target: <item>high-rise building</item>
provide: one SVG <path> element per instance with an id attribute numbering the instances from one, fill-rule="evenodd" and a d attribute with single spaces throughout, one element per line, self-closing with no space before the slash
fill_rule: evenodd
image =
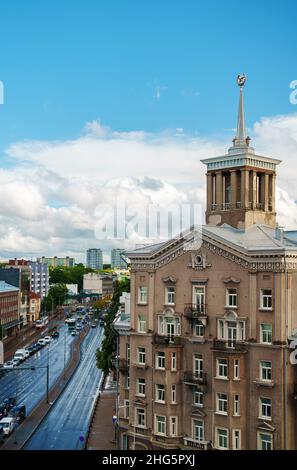
<path id="1" fill-rule="evenodd" d="M 43 257 L 37 258 L 37 262 L 41 263 L 45 263 L 50 267 L 74 267 L 75 265 L 75 259 L 68 256 L 64 257 L 56 257 L 58 256 L 51 257 L 47 257 L 41 256 Z"/>
<path id="2" fill-rule="evenodd" d="M 40 296 L 41 300 L 48 295 L 49 287 L 49 267 L 47 263 L 42 262 L 38 262 L 28 261 L 32 271 L 31 283 L 31 287 L 32 291 Z"/>
<path id="3" fill-rule="evenodd" d="M 86 263 L 87 267 L 96 270 L 102 270 L 103 268 L 103 254 L 101 249 L 99 248 L 91 248 L 87 250 L 86 257 Z"/>
<path id="4" fill-rule="evenodd" d="M 276 170 L 279 160 L 258 155 L 250 145 L 244 122 L 243 95 L 244 77 L 239 76 L 240 93 L 237 132 L 232 146 L 225 155 L 202 160 L 207 168 L 207 192 L 206 225 L 194 228 L 164 243 L 138 249 L 128 253 L 131 264 L 131 326 L 128 332 L 124 329 L 120 330 L 119 359 L 119 439 L 121 448 L 158 449 L 297 449 L 297 409 L 296 405 L 297 393 L 296 365 L 291 359 L 290 343 L 297 338 L 297 232 L 280 229 L 276 223 L 275 200 L 275 184 Z"/>
<path id="5" fill-rule="evenodd" d="M 118 248 L 115 248 L 111 250 L 111 267 L 114 268 L 121 268 L 126 269 L 127 267 L 127 263 L 124 258 L 126 254 L 126 251 L 122 249 Z"/>

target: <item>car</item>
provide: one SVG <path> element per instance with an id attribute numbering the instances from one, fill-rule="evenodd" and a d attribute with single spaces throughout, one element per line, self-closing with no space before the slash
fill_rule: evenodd
<path id="1" fill-rule="evenodd" d="M 17 425 L 17 421 L 12 417 L 5 417 L 0 420 L 0 427 L 2 427 L 4 435 L 7 436 L 11 434 L 14 430 Z"/>
<path id="2" fill-rule="evenodd" d="M 37 344 L 41 346 L 45 346 L 47 343 L 44 338 L 40 338 L 37 342 Z"/>
<path id="3" fill-rule="evenodd" d="M 2 406 L 5 407 L 6 412 L 6 416 L 12 408 L 16 405 L 16 398 L 14 397 L 9 397 L 4 400 Z"/>
<path id="4" fill-rule="evenodd" d="M 59 336 L 59 331 L 55 331 L 52 335 L 52 338 L 58 338 Z"/>
<path id="5" fill-rule="evenodd" d="M 13 358 L 12 361 L 14 365 L 14 367 L 18 366 L 21 362 L 22 361 L 18 358 Z"/>
<path id="6" fill-rule="evenodd" d="M 51 336 L 45 336 L 44 339 L 44 341 L 48 344 L 53 340 Z"/>
<path id="7" fill-rule="evenodd" d="M 41 346 L 39 344 L 35 343 L 33 344 L 32 345 L 33 353 L 37 352 L 39 350 Z"/>
<path id="8" fill-rule="evenodd" d="M 6 369 L 12 369 L 14 368 L 14 364 L 12 360 L 11 361 L 7 361 L 7 362 L 3 364 L 3 368 Z"/>
<path id="9" fill-rule="evenodd" d="M 91 326 L 91 328 L 96 328 L 98 326 L 96 324 L 92 323 Z"/>
<path id="10" fill-rule="evenodd" d="M 76 336 L 77 332 L 76 331 L 72 331 L 71 334 L 72 336 Z"/>
<path id="11" fill-rule="evenodd" d="M 34 349 L 33 345 L 32 345 L 28 347 L 27 350 L 29 353 L 29 355 L 31 355 L 35 352 Z"/>
<path id="12" fill-rule="evenodd" d="M 29 353 L 24 349 L 19 349 L 15 352 L 14 357 L 14 359 L 18 359 L 20 362 L 24 361 L 28 356 L 29 358 Z"/>
<path id="13" fill-rule="evenodd" d="M 7 416 L 7 409 L 5 405 L 3 403 L 0 407 L 0 419 L 1 419 Z"/>
<path id="14" fill-rule="evenodd" d="M 2 425 L 1 427 L 0 425 L 0 444 L 3 443 L 5 436 L 3 429 Z"/>
<path id="15" fill-rule="evenodd" d="M 9 411 L 9 415 L 8 416 L 15 418 L 15 420 L 19 423 L 20 423 L 25 420 L 26 414 L 26 409 L 25 405 L 16 405 Z"/>

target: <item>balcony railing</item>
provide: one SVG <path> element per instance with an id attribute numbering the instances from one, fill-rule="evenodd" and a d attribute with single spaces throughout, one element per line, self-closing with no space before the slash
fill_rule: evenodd
<path id="1" fill-rule="evenodd" d="M 229 203 L 223 203 L 222 206 L 222 210 L 230 210 L 231 206 L 231 204 Z"/>
<path id="2" fill-rule="evenodd" d="M 197 385 L 199 384 L 206 385 L 207 381 L 207 377 L 205 372 L 197 372 L 197 373 L 190 371 L 186 371 L 184 374 L 184 384 Z"/>
<path id="3" fill-rule="evenodd" d="M 198 441 L 192 438 L 188 437 L 184 437 L 184 445 L 195 448 L 201 450 L 209 450 L 211 449 L 211 445 L 210 441 Z"/>
<path id="4" fill-rule="evenodd" d="M 154 334 L 153 338 L 153 342 L 156 344 L 160 344 L 164 345 L 175 346 L 181 345 L 183 344 L 182 337 L 180 336 L 171 335 L 169 336 L 157 334 Z"/>
<path id="5" fill-rule="evenodd" d="M 139 426 L 130 425 L 131 432 L 136 434 L 143 435 L 148 435 L 150 431 L 148 428 L 143 428 Z"/>
<path id="6" fill-rule="evenodd" d="M 118 364 L 119 370 L 124 372 L 128 371 L 129 367 L 129 363 L 127 359 L 121 358 L 120 358 L 118 362 Z"/>
<path id="7" fill-rule="evenodd" d="M 231 352 L 235 351 L 236 352 L 246 352 L 246 348 L 245 344 L 241 341 L 231 340 L 220 340 L 214 339 L 212 349 L 214 349 L 222 351 Z"/>
<path id="8" fill-rule="evenodd" d="M 207 306 L 205 303 L 199 304 L 186 303 L 185 305 L 184 303 L 184 314 L 189 318 L 195 318 L 199 319 L 199 317 L 204 317 L 208 314 L 206 314 Z"/>

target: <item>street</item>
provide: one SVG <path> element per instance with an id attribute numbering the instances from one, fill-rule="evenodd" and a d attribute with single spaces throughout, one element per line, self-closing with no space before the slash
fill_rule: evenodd
<path id="1" fill-rule="evenodd" d="M 69 358 L 70 348 L 73 338 L 67 329 L 67 325 L 63 323 L 59 330 L 60 334 L 59 338 L 54 340 L 48 345 L 43 348 L 32 356 L 28 358 L 18 367 L 13 370 L 6 373 L 0 380 L 0 404 L 5 398 L 16 396 L 18 404 L 24 404 L 28 414 L 46 394 L 46 368 L 31 370 L 18 370 L 18 368 L 35 366 L 36 367 L 46 367 L 49 356 L 49 387 L 51 387 L 63 370 L 64 364 L 64 347 L 65 353 L 66 365 Z"/>
<path id="2" fill-rule="evenodd" d="M 81 435 L 84 439 L 88 429 L 88 425 L 102 372 L 97 369 L 95 357 L 96 350 L 101 344 L 103 337 L 103 329 L 98 326 L 96 329 L 91 329 L 83 343 L 82 348 L 82 357 L 79 365 L 66 389 L 54 405 L 49 413 L 43 422 L 25 446 L 26 450 L 69 450 L 82 449 L 84 446 L 84 441 L 80 440 Z"/>

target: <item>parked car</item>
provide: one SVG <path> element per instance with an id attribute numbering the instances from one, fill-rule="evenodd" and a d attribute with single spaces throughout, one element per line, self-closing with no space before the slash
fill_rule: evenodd
<path id="1" fill-rule="evenodd" d="M 10 410 L 9 415 L 11 417 L 15 418 L 15 420 L 19 423 L 20 423 L 25 420 L 26 414 L 26 409 L 25 405 L 16 405 Z"/>
<path id="2" fill-rule="evenodd" d="M 29 358 L 29 352 L 24 349 L 19 349 L 15 352 L 14 357 L 14 359 L 19 359 L 20 362 L 24 361 L 28 356 Z"/>
<path id="3" fill-rule="evenodd" d="M 4 398 L 3 404 L 6 406 L 10 407 L 10 409 L 14 406 L 16 405 L 17 401 L 16 402 L 16 397 L 10 397 L 5 399 Z"/>
<path id="4" fill-rule="evenodd" d="M 72 331 L 71 334 L 72 336 L 76 336 L 77 334 L 77 332 L 76 331 Z"/>
<path id="5" fill-rule="evenodd" d="M 92 323 L 91 326 L 91 328 L 96 328 L 98 326 L 96 324 Z"/>
<path id="6" fill-rule="evenodd" d="M 0 427 L 2 427 L 4 435 L 7 436 L 11 434 L 14 430 L 17 425 L 17 423 L 13 417 L 5 417 L 0 420 Z"/>
<path id="7" fill-rule="evenodd" d="M 59 335 L 59 331 L 55 331 L 54 333 L 53 331 L 52 338 L 58 338 L 60 334 Z"/>
<path id="8" fill-rule="evenodd" d="M 44 346 L 48 343 L 45 341 L 45 338 L 40 338 L 37 342 L 40 346 Z"/>
<path id="9" fill-rule="evenodd" d="M 2 425 L 1 427 L 0 425 L 0 444 L 3 443 L 5 436 L 3 429 Z"/>
<path id="10" fill-rule="evenodd" d="M 3 364 L 3 368 L 6 369 L 12 369 L 14 368 L 14 364 L 13 361 L 7 361 L 7 362 Z"/>
<path id="11" fill-rule="evenodd" d="M 44 339 L 44 341 L 48 344 L 53 340 L 51 336 L 45 336 Z"/>
<path id="12" fill-rule="evenodd" d="M 28 347 L 27 350 L 29 353 L 29 355 L 31 355 L 35 352 L 34 349 L 33 345 L 32 345 Z"/>
<path id="13" fill-rule="evenodd" d="M 0 420 L 5 417 L 7 416 L 7 410 L 5 406 L 6 405 L 1 405 L 0 408 Z"/>
<path id="14" fill-rule="evenodd" d="M 21 362 L 22 361 L 18 358 L 13 358 L 11 362 L 14 364 L 14 367 L 18 366 Z"/>

